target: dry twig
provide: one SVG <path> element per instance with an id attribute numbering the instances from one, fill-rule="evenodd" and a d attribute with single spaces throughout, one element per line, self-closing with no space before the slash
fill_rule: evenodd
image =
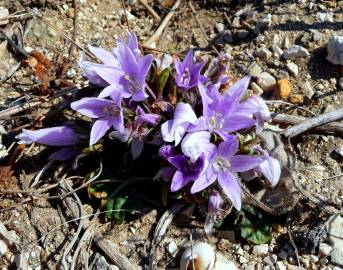
<path id="1" fill-rule="evenodd" d="M 78 16 L 78 4 L 77 0 L 74 0 L 73 2 L 74 10 L 73 27 L 73 31 L 72 38 L 76 43 L 76 39 L 78 30 L 78 22 L 77 24 Z M 75 47 L 74 43 L 71 43 L 71 45 L 69 49 L 69 57 L 71 57 L 73 53 L 74 47 Z"/>
<path id="2" fill-rule="evenodd" d="M 272 116 L 272 122 L 276 124 L 293 125 L 297 125 L 303 122 L 308 120 L 309 119 L 301 116 L 297 116 L 282 114 L 276 114 Z M 341 134 L 343 134 L 343 124 L 338 122 L 332 122 L 330 123 L 325 124 L 318 126 L 317 126 L 312 129 L 313 131 L 330 133 Z"/>
<path id="3" fill-rule="evenodd" d="M 147 10 L 154 18 L 160 21 L 161 19 L 160 17 L 154 10 L 147 2 L 146 0 L 139 0 L 139 1 Z"/>
<path id="4" fill-rule="evenodd" d="M 150 39 L 145 42 L 144 45 L 145 46 L 149 47 L 153 45 L 152 44 L 158 40 L 165 28 L 176 12 L 176 9 L 180 6 L 181 2 L 181 0 L 176 0 L 172 8 L 165 18 L 163 20 L 159 26 L 156 30 L 154 34 L 150 37 Z"/>
<path id="5" fill-rule="evenodd" d="M 291 138 L 295 137 L 310 129 L 338 120 L 343 118 L 343 108 L 328 113 L 322 114 L 318 117 L 310 118 L 302 122 L 283 131 L 283 133 L 286 137 Z M 342 131 L 341 133 L 337 133 L 340 135 L 343 135 Z"/>

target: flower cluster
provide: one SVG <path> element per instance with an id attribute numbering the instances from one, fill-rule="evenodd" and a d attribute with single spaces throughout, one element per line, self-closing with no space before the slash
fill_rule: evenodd
<path id="1" fill-rule="evenodd" d="M 144 145 L 151 144 L 156 146 L 160 157 L 164 160 L 164 166 L 158 169 L 158 176 L 170 184 L 170 191 L 175 192 L 181 190 L 206 196 L 209 202 L 208 211 L 215 214 L 221 211 L 224 201 L 230 200 L 236 209 L 241 209 L 241 194 L 240 173 L 247 172 L 264 176 L 274 187 L 280 178 L 280 166 L 278 161 L 272 157 L 257 143 L 244 144 L 244 138 L 253 134 L 261 132 L 265 122 L 270 120 L 270 113 L 264 101 L 258 96 L 247 97 L 247 90 L 250 80 L 248 76 L 234 82 L 227 73 L 228 57 L 223 54 L 207 62 L 194 56 L 192 51 L 188 52 L 183 61 L 167 54 L 155 57 L 150 54 L 144 55 L 139 48 L 136 36 L 132 32 L 125 41 L 118 38 L 116 48 L 110 52 L 96 47 L 88 47 L 101 63 L 90 62 L 81 57 L 79 64 L 84 76 L 94 85 L 102 89 L 95 96 L 85 97 L 70 104 L 71 108 L 91 121 L 92 126 L 88 135 L 90 146 L 100 143 L 105 139 L 116 139 L 130 144 L 133 160 L 141 155 Z M 25 130 L 17 136 L 21 143 L 37 143 L 54 146 L 64 146 L 61 150 L 50 157 L 61 160 L 67 159 L 80 152 L 84 144 L 84 134 L 76 133 L 71 125 L 31 131 Z"/>

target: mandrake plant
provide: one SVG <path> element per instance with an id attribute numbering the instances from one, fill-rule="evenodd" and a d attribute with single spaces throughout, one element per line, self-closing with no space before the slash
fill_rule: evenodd
<path id="1" fill-rule="evenodd" d="M 71 103 L 71 109 L 75 111 L 75 121 L 69 121 L 55 127 L 47 127 L 37 130 L 24 130 L 16 137 L 20 144 L 29 144 L 34 142 L 56 148 L 48 158 L 54 160 L 74 163 L 73 171 L 93 161 L 93 157 L 101 158 L 104 164 L 103 178 L 113 178 L 121 180 L 91 185 L 88 190 L 91 195 L 102 199 L 102 206 L 110 208 L 136 209 L 137 202 L 129 191 L 123 192 L 130 184 L 133 189 L 146 180 L 151 180 L 143 185 L 146 190 L 144 197 L 148 202 L 157 197 L 165 204 L 168 199 L 179 200 L 187 199 L 202 205 L 207 205 L 207 216 L 212 218 L 222 215 L 226 206 L 231 204 L 239 211 L 242 207 L 242 191 L 240 181 L 247 181 L 262 176 L 274 187 L 280 178 L 280 163 L 262 148 L 256 135 L 263 130 L 264 124 L 271 119 L 269 110 L 262 98 L 258 96 L 248 96 L 247 90 L 250 80 L 249 75 L 237 81 L 229 75 L 229 56 L 221 54 L 212 59 L 193 55 L 192 50 L 182 59 L 167 54 L 157 55 L 145 54 L 140 50 L 135 33 L 129 33 L 126 40 L 118 39 L 116 46 L 112 51 L 90 46 L 89 50 L 97 57 L 98 63 L 88 61 L 83 54 L 78 62 L 84 76 L 98 89 Z M 115 215 L 106 216 L 122 223 L 126 213 L 116 211 Z"/>

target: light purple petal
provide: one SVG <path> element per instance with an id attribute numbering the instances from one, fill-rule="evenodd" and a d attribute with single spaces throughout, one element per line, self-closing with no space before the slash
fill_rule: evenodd
<path id="1" fill-rule="evenodd" d="M 234 132 L 243 129 L 251 127 L 255 125 L 257 121 L 256 120 L 243 115 L 233 115 L 226 119 L 225 120 L 223 129 L 227 132 Z"/>
<path id="2" fill-rule="evenodd" d="M 183 137 L 186 133 L 187 129 L 189 125 L 189 123 L 185 122 L 180 123 L 182 124 L 176 125 L 175 126 L 174 132 L 175 146 L 176 146 L 180 143 Z M 174 125 L 176 123 L 177 121 L 174 121 Z"/>
<path id="3" fill-rule="evenodd" d="M 214 215 L 218 214 L 223 210 L 222 207 L 224 201 L 223 200 L 220 194 L 217 190 L 213 189 L 214 190 L 210 191 L 208 201 L 208 213 L 210 214 L 214 214 Z"/>
<path id="4" fill-rule="evenodd" d="M 78 141 L 78 137 L 74 130 L 68 127 L 64 126 L 60 126 L 58 127 L 46 128 L 33 131 L 31 130 L 23 129 L 21 134 L 17 135 L 15 139 L 18 139 L 20 144 L 24 143 L 27 144 L 34 142 L 46 145 L 55 146 L 64 146 L 75 145 Z"/>
<path id="5" fill-rule="evenodd" d="M 201 96 L 203 109 L 203 116 L 207 118 L 209 118 L 213 115 L 213 111 L 209 108 L 209 103 L 210 105 L 213 101 L 213 99 L 209 96 L 208 89 L 201 83 L 199 83 L 198 86 L 199 92 Z"/>
<path id="6" fill-rule="evenodd" d="M 183 153 L 190 158 L 193 162 L 198 159 L 198 158 L 201 154 L 205 154 L 205 156 L 210 156 L 216 146 L 214 144 L 210 143 L 211 134 L 209 132 L 205 131 L 201 131 L 199 132 L 195 132 L 187 134 L 183 140 L 182 139 L 181 148 Z"/>
<path id="7" fill-rule="evenodd" d="M 99 119 L 95 121 L 92 127 L 90 135 L 90 146 L 94 145 L 94 144 L 100 140 L 111 127 L 111 121 L 107 118 L 103 118 L 105 119 Z"/>
<path id="8" fill-rule="evenodd" d="M 234 155 L 230 161 L 232 170 L 238 172 L 244 172 L 252 169 L 256 167 L 264 160 L 265 160 L 265 157 L 261 157 L 244 155 L 236 155 L 235 157 Z"/>
<path id="9" fill-rule="evenodd" d="M 112 139 L 114 138 L 120 140 L 122 142 L 127 142 L 131 134 L 131 130 L 126 128 L 126 129 L 122 130 L 124 131 L 115 130 L 110 133 L 110 138 Z"/>
<path id="10" fill-rule="evenodd" d="M 227 196 L 232 202 L 235 208 L 239 211 L 241 208 L 241 203 L 242 205 L 241 198 L 242 194 L 240 185 L 237 179 L 234 174 L 229 171 L 228 171 L 218 174 L 218 182 Z"/>
<path id="11" fill-rule="evenodd" d="M 100 98 L 104 98 L 108 97 L 115 92 L 119 92 L 120 94 L 120 88 L 117 87 L 119 86 L 114 85 L 110 85 L 106 87 L 100 92 L 100 93 L 98 97 Z"/>
<path id="12" fill-rule="evenodd" d="M 220 143 L 218 147 L 218 155 L 219 155 L 227 159 L 231 159 L 232 156 L 238 151 L 239 143 L 235 136 L 233 135 L 229 135 L 231 136 L 227 136 L 227 140 Z"/>
<path id="13" fill-rule="evenodd" d="M 184 67 L 188 67 L 192 65 L 193 61 L 193 53 L 191 49 L 187 54 L 182 63 L 183 68 Z"/>
<path id="14" fill-rule="evenodd" d="M 204 116 L 200 116 L 194 123 L 195 124 L 190 124 L 187 130 L 187 132 L 194 132 L 207 130 L 209 129 L 207 121 L 205 117 Z"/>
<path id="15" fill-rule="evenodd" d="M 177 155 L 177 152 L 175 147 L 171 145 L 164 145 L 159 149 L 159 153 L 160 157 L 164 158 L 164 159 L 168 160 L 168 158 L 173 157 Z"/>
<path id="16" fill-rule="evenodd" d="M 140 114 L 138 118 L 140 118 L 138 119 L 144 123 L 148 123 L 154 126 L 158 124 L 161 117 L 160 115 L 152 113 L 144 113 Z"/>
<path id="17" fill-rule="evenodd" d="M 147 74 L 151 65 L 153 58 L 153 56 L 149 54 L 150 55 L 146 55 L 140 59 L 138 63 L 140 69 L 139 71 L 140 76 L 141 74 L 142 80 L 143 81 L 144 81 Z"/>
<path id="18" fill-rule="evenodd" d="M 103 64 L 107 65 L 112 66 L 116 65 L 117 60 L 112 53 L 105 50 L 105 49 L 92 46 L 90 46 L 88 47 L 92 54 L 93 54 L 99 59 L 103 62 Z"/>
<path id="19" fill-rule="evenodd" d="M 143 150 L 144 146 L 144 142 L 141 140 L 137 138 L 134 138 L 131 142 L 131 150 L 132 156 L 134 160 L 140 156 Z"/>
<path id="20" fill-rule="evenodd" d="M 176 106 L 174 114 L 174 119 L 181 120 L 185 122 L 191 123 L 195 123 L 197 119 L 197 117 L 193 110 L 193 109 L 190 104 L 182 102 L 179 102 Z"/>
<path id="21" fill-rule="evenodd" d="M 278 160 L 272 157 L 268 157 L 258 165 L 259 166 L 255 168 L 256 171 L 263 174 L 271 184 L 274 188 L 278 182 L 280 178 L 281 173 L 281 169 L 280 164 Z"/>
<path id="22" fill-rule="evenodd" d="M 169 120 L 167 121 L 161 125 L 161 134 L 164 141 L 169 142 L 173 142 L 174 140 L 174 131 L 175 127 L 174 124 L 174 120 Z"/>
<path id="23" fill-rule="evenodd" d="M 110 100 L 98 98 L 84 98 L 80 100 L 72 103 L 71 104 L 71 108 L 76 111 L 86 116 L 92 118 L 96 118 L 105 117 L 109 114 L 103 109 L 110 106 L 113 106 L 114 102 Z"/>
<path id="24" fill-rule="evenodd" d="M 176 171 L 173 177 L 171 185 L 171 191 L 174 192 L 180 189 L 192 181 L 189 179 L 185 179 L 180 171 Z"/>
<path id="25" fill-rule="evenodd" d="M 246 76 L 244 77 L 233 84 L 225 94 L 226 95 L 228 95 L 239 101 L 242 98 L 246 91 L 249 85 L 251 78 L 250 76 Z"/>
<path id="26" fill-rule="evenodd" d="M 193 194 L 199 192 L 205 189 L 215 182 L 217 178 L 217 175 L 213 173 L 213 170 L 209 167 L 207 171 L 203 174 L 198 177 L 199 178 L 195 180 L 190 191 L 192 195 Z"/>
<path id="27" fill-rule="evenodd" d="M 84 55 L 82 54 L 80 59 L 78 62 L 78 64 L 82 71 L 84 77 L 86 77 L 92 84 L 103 87 L 108 85 L 110 83 L 106 82 L 101 76 L 100 77 L 96 71 L 98 68 L 99 67 L 103 66 L 102 65 L 94 63 L 87 61 L 84 60 Z"/>

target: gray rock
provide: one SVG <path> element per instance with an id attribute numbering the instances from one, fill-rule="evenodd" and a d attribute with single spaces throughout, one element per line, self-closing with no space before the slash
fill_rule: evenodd
<path id="1" fill-rule="evenodd" d="M 97 257 L 93 266 L 92 270 L 118 270 L 120 269 L 116 266 L 108 264 L 104 256 L 100 256 L 98 257 Z"/>
<path id="2" fill-rule="evenodd" d="M 5 25 L 9 23 L 9 10 L 7 8 L 1 7 L 0 8 L 0 25 Z"/>
<path id="3" fill-rule="evenodd" d="M 252 91 L 253 89 L 253 94 L 259 96 L 263 94 L 263 90 L 259 85 L 254 82 L 250 82 L 252 83 L 250 84 Z"/>
<path id="4" fill-rule="evenodd" d="M 73 67 L 72 69 L 69 69 L 66 74 L 68 78 L 74 78 L 76 75 L 76 71 Z"/>
<path id="5" fill-rule="evenodd" d="M 240 28 L 241 26 L 240 22 L 240 18 L 238 17 L 234 17 L 233 22 L 232 20 L 231 27 L 234 28 Z"/>
<path id="6" fill-rule="evenodd" d="M 327 46 L 327 50 L 328 54 L 327 59 L 329 61 L 335 65 L 343 65 L 343 37 L 341 36 L 333 36 L 329 41 Z"/>
<path id="7" fill-rule="evenodd" d="M 341 79 L 340 77 L 339 84 L 340 90 L 343 90 L 343 76 Z"/>
<path id="8" fill-rule="evenodd" d="M 249 31 L 241 29 L 236 31 L 237 35 L 237 36 L 239 39 L 243 39 L 247 37 L 249 35 Z"/>
<path id="9" fill-rule="evenodd" d="M 315 42 L 322 40 L 323 38 L 323 34 L 321 34 L 318 30 L 314 29 L 310 29 L 310 33 L 311 32 L 313 36 L 311 37 L 313 37 L 313 41 L 317 41 Z"/>
<path id="10" fill-rule="evenodd" d="M 259 33 L 267 29 L 271 26 L 272 20 L 272 15 L 270 14 L 268 14 L 266 15 L 257 21 L 254 29 L 254 33 Z"/>
<path id="11" fill-rule="evenodd" d="M 324 257 L 329 256 L 331 252 L 334 249 L 331 246 L 325 243 L 320 243 L 319 248 L 319 256 Z"/>
<path id="12" fill-rule="evenodd" d="M 260 66 L 255 62 L 251 63 L 253 64 L 250 64 L 246 71 L 246 73 L 250 75 L 250 76 L 257 77 L 262 73 L 262 70 Z"/>
<path id="13" fill-rule="evenodd" d="M 256 255 L 264 255 L 268 254 L 268 244 L 260 244 L 262 245 L 257 245 L 253 247 L 253 249 L 252 253 Z"/>
<path id="14" fill-rule="evenodd" d="M 335 152 L 342 157 L 343 157 L 343 145 L 342 145 L 336 149 Z"/>
<path id="15" fill-rule="evenodd" d="M 263 263 L 266 265 L 273 266 L 277 261 L 277 255 L 273 254 L 269 256 L 268 256 L 263 259 Z"/>
<path id="16" fill-rule="evenodd" d="M 314 93 L 313 89 L 311 85 L 308 81 L 305 81 L 302 85 L 302 87 L 301 87 L 305 96 L 309 99 L 311 99 L 313 97 Z"/>
<path id="17" fill-rule="evenodd" d="M 280 69 L 280 71 L 279 69 L 275 75 L 277 79 L 290 79 L 289 73 L 285 70 L 284 69 Z"/>
<path id="18" fill-rule="evenodd" d="M 287 49 L 291 48 L 291 43 L 288 37 L 289 36 L 285 36 L 283 40 L 283 48 Z"/>
<path id="19" fill-rule="evenodd" d="M 262 89 L 262 90 L 267 92 L 273 90 L 276 84 L 276 81 L 274 77 L 268 73 L 266 72 L 262 72 L 257 78 L 257 83 Z"/>
<path id="20" fill-rule="evenodd" d="M 222 23 L 217 23 L 215 26 L 215 27 L 217 31 L 218 33 L 219 31 L 219 33 L 224 31 L 225 27 L 226 26 Z"/>
<path id="21" fill-rule="evenodd" d="M 178 247 L 174 241 L 172 241 L 168 244 L 167 249 L 169 254 L 173 257 L 175 257 L 178 251 Z"/>
<path id="22" fill-rule="evenodd" d="M 334 215 L 336 216 L 332 216 L 328 222 L 328 233 L 330 242 L 333 248 L 333 249 L 331 253 L 331 261 L 336 264 L 343 266 L 343 218 L 338 215 Z"/>
<path id="23" fill-rule="evenodd" d="M 268 49 L 264 47 L 263 47 L 259 49 L 258 49 L 255 54 L 256 54 L 256 56 L 267 60 L 272 56 L 272 52 Z"/>
<path id="24" fill-rule="evenodd" d="M 287 268 L 283 262 L 282 261 L 278 261 L 277 263 L 276 261 L 275 268 L 277 270 L 287 270 Z"/>
<path id="25" fill-rule="evenodd" d="M 277 45 L 272 45 L 272 49 L 275 57 L 280 58 L 282 56 L 283 52 L 283 50 Z"/>
<path id="26" fill-rule="evenodd" d="M 286 66 L 287 70 L 292 74 L 296 76 L 297 75 L 298 75 L 299 70 L 298 66 L 294 63 L 290 62 L 291 63 L 287 63 Z"/>
<path id="27" fill-rule="evenodd" d="M 317 12 L 316 16 L 319 21 L 322 22 L 332 22 L 334 21 L 333 14 L 332 12 Z"/>
<path id="28" fill-rule="evenodd" d="M 310 55 L 308 51 L 308 50 L 301 46 L 297 45 L 293 45 L 290 49 L 284 50 L 283 55 L 285 59 L 292 60 L 299 58 L 306 57 Z"/>

